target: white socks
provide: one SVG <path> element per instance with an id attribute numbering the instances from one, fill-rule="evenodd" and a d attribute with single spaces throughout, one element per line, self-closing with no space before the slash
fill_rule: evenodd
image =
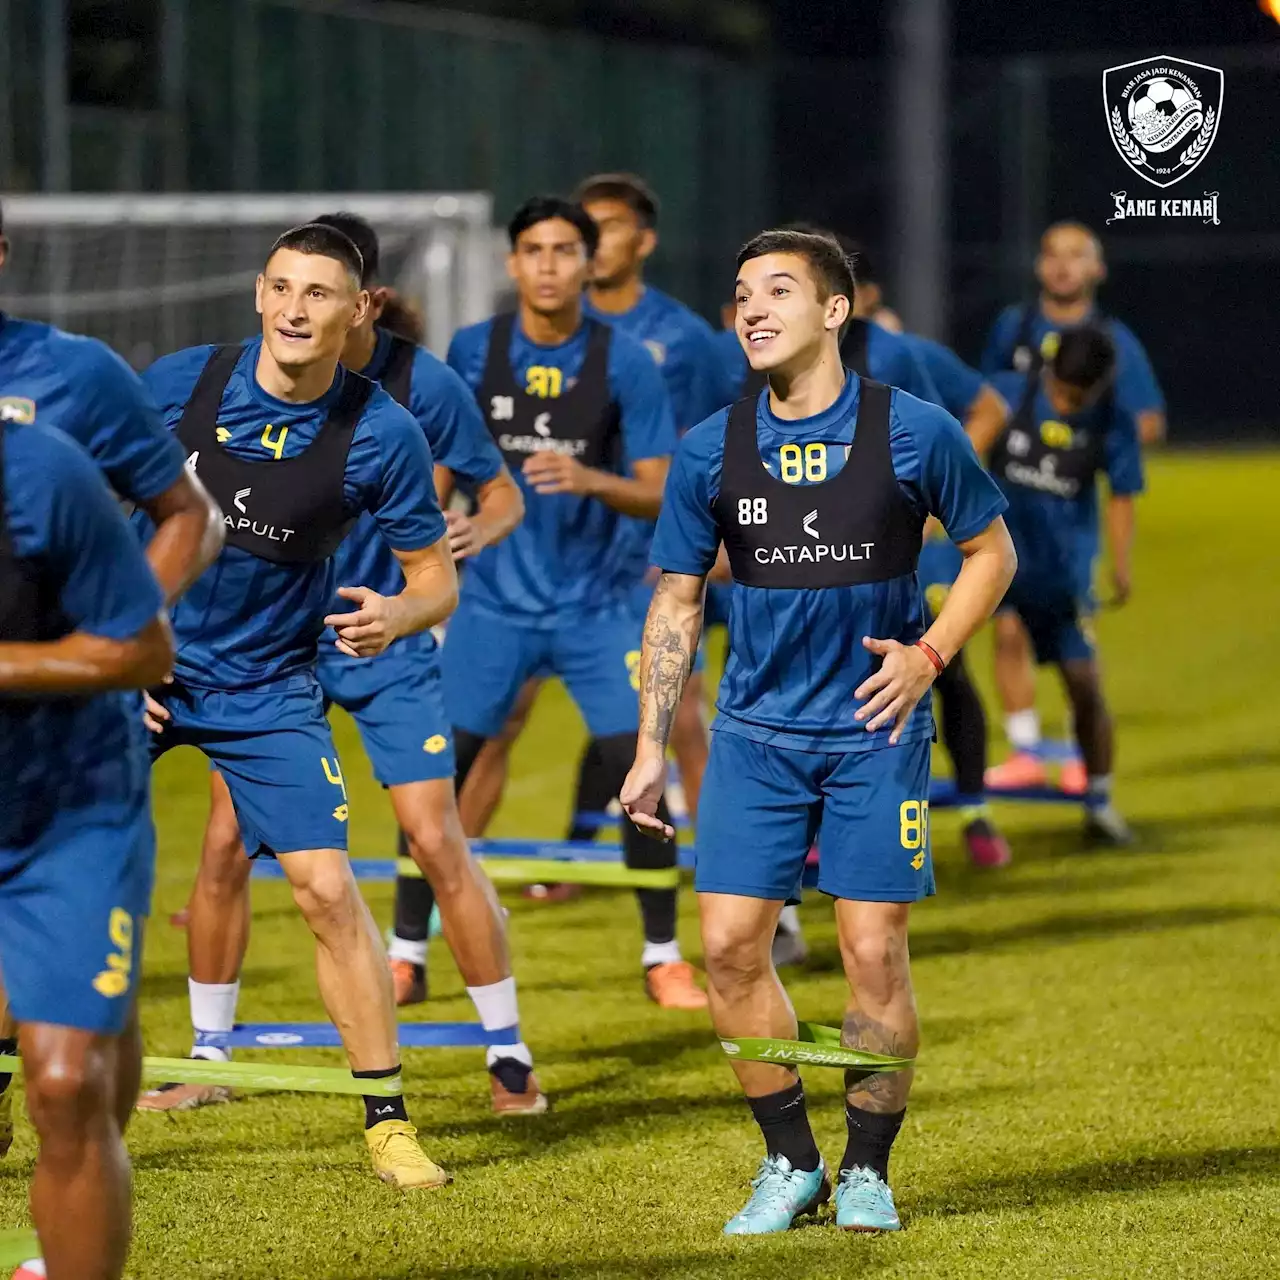
<path id="1" fill-rule="evenodd" d="M 486 986 L 466 988 L 485 1031 L 497 1031 L 518 1027 L 519 1019 L 516 986 L 514 977 L 509 977 Z M 531 1068 L 533 1064 L 532 1054 L 523 1040 L 516 1043 L 489 1046 L 486 1053 L 486 1066 L 491 1066 L 500 1058 L 514 1059 Z"/>
<path id="2" fill-rule="evenodd" d="M 668 942 L 660 943 L 645 941 L 642 953 L 642 967 L 649 968 L 660 964 L 681 962 L 682 956 L 678 943 L 673 940 Z"/>
<path id="3" fill-rule="evenodd" d="M 801 925 L 797 907 L 793 905 L 784 905 L 780 913 L 778 924 L 778 928 L 785 932 L 797 935 L 801 933 Z"/>
<path id="4" fill-rule="evenodd" d="M 425 967 L 427 958 L 427 942 L 403 939 L 397 935 L 392 935 L 388 949 L 388 955 L 391 960 L 397 960 L 406 961 L 416 965 Z"/>
<path id="5" fill-rule="evenodd" d="M 1034 708 L 1015 712 L 1006 716 L 1005 721 L 1006 736 L 1011 745 L 1018 751 L 1030 751 L 1035 749 L 1041 741 L 1041 728 L 1038 713 Z"/>
<path id="6" fill-rule="evenodd" d="M 204 984 L 188 979 L 191 1020 L 195 1034 L 191 1057 L 215 1061 L 229 1061 L 231 1052 L 215 1042 L 218 1033 L 228 1034 L 234 1029 L 240 982 L 226 984 Z M 210 1038 L 215 1043 L 205 1043 Z"/>

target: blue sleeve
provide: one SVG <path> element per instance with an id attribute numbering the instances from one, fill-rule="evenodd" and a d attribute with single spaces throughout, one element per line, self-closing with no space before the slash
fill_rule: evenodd
<path id="1" fill-rule="evenodd" d="M 938 517 L 953 542 L 963 542 L 985 530 L 1007 507 L 1007 502 L 979 460 L 967 436 L 953 417 L 934 405 L 923 404 L 894 393 L 890 441 L 894 467 L 901 486 L 921 511 Z"/>
<path id="2" fill-rule="evenodd" d="M 640 459 L 668 457 L 674 453 L 678 438 L 670 402 L 659 367 L 646 349 L 616 331 L 610 344 L 609 361 L 609 383 L 611 393 L 620 410 L 625 461 L 629 468 Z"/>
<path id="3" fill-rule="evenodd" d="M 170 431 L 175 430 L 200 375 L 215 349 L 213 345 L 202 345 L 181 350 L 156 360 L 141 375 L 144 386 L 159 410 L 165 425 Z"/>
<path id="4" fill-rule="evenodd" d="M 1113 327 L 1117 348 L 1118 363 L 1114 397 L 1120 405 L 1134 414 L 1165 411 L 1165 400 L 1149 358 L 1141 342 L 1126 326 L 1116 323 Z"/>
<path id="5" fill-rule="evenodd" d="M 976 399 L 982 385 L 982 376 L 945 345 L 928 341 L 921 341 L 917 349 L 931 376 L 940 396 L 940 404 L 958 418 L 962 418 Z"/>
<path id="6" fill-rule="evenodd" d="M 676 423 L 678 427 L 686 430 L 735 400 L 734 388 L 730 385 L 717 343 L 716 335 L 707 324 L 699 319 L 699 326 L 693 334 L 691 353 L 694 364 L 694 374 L 684 421 Z"/>
<path id="7" fill-rule="evenodd" d="M 425 351 L 416 354 L 409 406 L 426 434 L 434 463 L 448 468 L 455 476 L 476 486 L 486 484 L 500 473 L 504 465 L 502 456 L 480 413 L 473 393 L 458 374 Z"/>
<path id="8" fill-rule="evenodd" d="M 1019 407 L 1026 390 L 1028 374 L 1013 371 L 1001 371 L 990 375 L 986 380 L 987 384 L 1002 398 L 1011 414 L 1015 413 Z"/>
<path id="9" fill-rule="evenodd" d="M 1134 496 L 1144 490 L 1144 478 L 1140 440 L 1135 413 L 1116 403 L 1110 427 L 1106 432 L 1105 445 L 1106 470 L 1111 493 L 1116 496 Z"/>
<path id="10" fill-rule="evenodd" d="M 58 582 L 60 608 L 76 629 L 117 641 L 135 637 L 163 608 L 163 596 L 139 545 L 93 460 L 68 438 L 41 431 L 41 437 L 22 442 L 19 458 L 28 459 L 26 465 L 14 467 L 19 479 L 17 495 L 8 475 L 6 481 L 12 497 L 21 503 L 28 536 L 15 539 L 15 549 L 25 556 L 38 557 Z"/>
<path id="11" fill-rule="evenodd" d="M 708 573 L 715 563 L 721 538 L 712 509 L 712 463 L 722 451 L 728 412 L 722 410 L 687 433 L 677 447 L 668 477 L 650 553 L 650 561 L 662 570 L 698 576 Z"/>
<path id="12" fill-rule="evenodd" d="M 979 371 L 985 375 L 990 375 L 1007 368 L 1020 311 L 1016 306 L 1006 307 L 999 315 L 990 330 L 979 364 Z"/>
<path id="13" fill-rule="evenodd" d="M 153 399 L 138 376 L 120 357 L 96 340 L 78 338 L 67 344 L 65 375 L 83 405 L 90 434 L 87 439 L 80 437 L 118 495 L 132 502 L 145 503 L 165 491 L 181 477 L 186 459 L 180 446 L 164 426 Z"/>
<path id="14" fill-rule="evenodd" d="M 445 534 L 446 526 L 435 493 L 432 454 L 417 419 L 379 388 L 363 418 L 358 433 L 373 444 L 371 475 L 367 470 L 361 486 L 364 507 L 373 514 L 384 539 L 394 549 L 404 551 L 418 550 L 434 544 Z"/>
<path id="15" fill-rule="evenodd" d="M 458 330 L 451 341 L 446 360 L 448 365 L 474 393 L 478 391 L 482 380 L 488 351 L 489 333 L 492 321 L 487 321 Z"/>
<path id="16" fill-rule="evenodd" d="M 713 337 L 720 364 L 719 392 L 726 396 L 720 408 L 730 404 L 739 398 L 748 373 L 748 362 L 735 330 L 723 330 Z"/>
<path id="17" fill-rule="evenodd" d="M 890 366 L 893 372 L 888 381 L 922 400 L 941 406 L 942 402 L 940 394 L 931 376 L 917 352 L 907 342 L 897 339 L 893 345 L 893 353 Z"/>

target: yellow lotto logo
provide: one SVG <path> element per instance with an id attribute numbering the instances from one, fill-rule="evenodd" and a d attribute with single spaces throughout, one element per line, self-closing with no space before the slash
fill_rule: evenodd
<path id="1" fill-rule="evenodd" d="M 640 673 L 641 651 L 633 650 L 626 653 L 625 662 L 631 686 L 635 691 L 640 689 Z"/>
<path id="2" fill-rule="evenodd" d="M 1044 420 L 1040 426 L 1040 434 L 1042 441 L 1047 447 L 1061 449 L 1071 448 L 1074 440 L 1074 430 L 1069 424 L 1056 420 Z"/>
<path id="3" fill-rule="evenodd" d="M 667 350 L 664 344 L 650 339 L 645 339 L 643 344 L 654 360 L 659 366 L 665 364 L 667 354 Z"/>
<path id="4" fill-rule="evenodd" d="M 218 426 L 215 432 L 216 440 L 220 443 L 226 443 L 232 438 L 232 431 L 226 427 Z"/>
<path id="5" fill-rule="evenodd" d="M 0 422 L 12 422 L 26 425 L 35 422 L 36 406 L 33 400 L 27 398 L 11 396 L 0 397 Z"/>
<path id="6" fill-rule="evenodd" d="M 438 754 L 445 750 L 448 744 L 447 738 L 443 735 L 437 734 L 426 739 L 423 745 L 423 750 L 430 754 Z"/>
<path id="7" fill-rule="evenodd" d="M 1046 361 L 1050 361 L 1055 357 L 1060 345 L 1061 337 L 1057 331 L 1050 331 L 1045 334 L 1040 345 L 1040 351 L 1042 356 Z"/>
<path id="8" fill-rule="evenodd" d="M 333 817 L 340 822 L 347 822 L 349 815 L 349 806 L 344 803 L 333 810 Z"/>
<path id="9" fill-rule="evenodd" d="M 558 368 L 550 366 L 539 366 L 535 365 L 528 368 L 526 380 L 526 393 L 541 398 L 555 398 L 561 396 L 563 384 L 563 372 Z"/>

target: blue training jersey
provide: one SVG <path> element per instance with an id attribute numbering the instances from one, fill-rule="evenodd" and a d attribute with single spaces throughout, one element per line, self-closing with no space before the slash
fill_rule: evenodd
<path id="1" fill-rule="evenodd" d="M 1113 391 L 1115 400 L 1133 415 L 1149 412 L 1164 412 L 1165 400 L 1153 368 L 1143 345 L 1132 331 L 1120 321 L 1094 312 L 1080 323 L 1103 323 L 1115 341 L 1117 353 L 1117 368 Z M 1025 307 L 1017 304 L 1004 308 L 993 325 L 980 361 L 981 372 L 987 376 L 1014 369 L 1013 361 Z M 1060 328 L 1046 319 L 1038 304 L 1033 314 L 1029 337 L 1032 345 L 1039 348 L 1044 358 L 1051 359 L 1056 349 Z"/>
<path id="2" fill-rule="evenodd" d="M 47 324 L 18 319 L 0 314 L 0 420 L 54 427 L 71 436 L 90 453 L 118 495 L 134 503 L 148 502 L 173 485 L 182 475 L 185 458 L 180 445 L 166 432 L 154 402 L 138 376 L 112 351 L 96 339 L 67 333 Z"/>
<path id="3" fill-rule="evenodd" d="M 1097 484 L 1089 483 L 1073 498 L 996 478 L 1009 503 L 1006 519 L 1018 556 L 1018 577 L 1021 583 L 1033 582 L 1051 592 L 1065 592 L 1080 597 L 1087 596 L 1093 561 L 1098 549 L 1099 510 Z M 1121 497 L 1141 493 L 1144 482 L 1140 443 L 1135 415 L 1116 400 L 1104 401 L 1064 420 L 1054 411 L 1041 386 L 1037 389 L 1032 424 L 1043 433 L 1047 424 L 1063 424 L 1072 430 L 1104 435 L 1101 463 L 1112 493 Z M 994 374 L 989 383 L 1008 405 L 1010 416 L 1016 413 L 1025 395 L 1028 375 L 1012 372 Z"/>
<path id="4" fill-rule="evenodd" d="M 164 607 L 161 591 L 94 461 L 62 434 L 36 426 L 2 423 L 4 504 L 13 555 L 36 566 L 39 579 L 56 603 L 70 630 L 80 630 L 112 640 L 126 640 L 138 634 Z M 9 799 L 0 808 L 0 850 L 27 846 L 65 810 L 132 800 L 146 784 L 147 762 L 138 731 L 137 694 L 121 692 L 90 696 L 0 703 L 0 765 Z"/>
<path id="5" fill-rule="evenodd" d="M 912 333 L 898 335 L 906 342 L 926 369 L 937 392 L 937 403 L 959 420 L 963 422 L 983 383 L 982 375 L 970 366 L 948 347 L 931 339 Z"/>
<path id="6" fill-rule="evenodd" d="M 842 752 L 887 746 L 891 727 L 871 734 L 852 719 L 858 707 L 854 692 L 879 661 L 861 647 L 864 636 L 912 641 L 924 633 L 920 584 L 915 574 L 883 582 L 817 590 L 778 590 L 732 584 L 727 668 L 719 691 L 717 729 L 796 750 Z M 1007 505 L 955 419 L 936 406 L 895 389 L 891 394 L 890 447 L 893 469 L 903 495 L 919 513 L 937 515 L 957 543 L 978 535 Z M 721 536 L 711 507 L 718 494 L 728 412 L 722 409 L 685 436 L 674 460 L 653 546 L 653 563 L 666 571 L 704 576 L 713 566 Z M 856 424 L 860 381 L 850 376 L 838 400 L 823 413 L 801 420 L 780 420 L 772 412 L 767 391 L 761 393 L 757 411 L 757 439 L 762 459 L 770 474 L 786 479 L 802 450 L 805 461 L 796 483 L 817 469 L 828 480 L 842 469 Z M 930 699 L 926 696 L 916 708 L 901 740 L 907 742 L 929 737 L 933 731 Z M 825 446 L 821 467 L 811 462 L 813 445 Z"/>
<path id="7" fill-rule="evenodd" d="M 323 617 L 333 608 L 337 585 L 369 585 L 338 580 L 334 558 L 319 564 L 276 564 L 229 545 L 173 609 L 173 625 L 178 648 L 176 678 L 192 686 L 224 690 L 248 689 L 314 670 Z M 436 499 L 431 453 L 420 425 L 381 388 L 375 388 L 357 424 L 349 449 L 343 488 L 348 515 L 372 512 L 380 536 L 394 549 L 415 550 L 432 545 L 445 534 L 445 524 Z M 340 366 L 328 391 L 317 400 L 302 405 L 275 399 L 259 385 L 254 374 L 262 339 L 248 341 L 224 394 L 218 416 L 218 439 L 229 453 L 257 461 L 296 456 L 312 443 L 342 388 L 345 372 Z M 170 430 L 176 430 L 195 385 L 214 348 L 201 345 L 161 358 L 143 374 Z"/>
<path id="8" fill-rule="evenodd" d="M 638 303 L 626 313 L 604 313 L 587 302 L 584 308 L 586 314 L 642 343 L 659 367 L 670 401 L 678 433 L 683 433 L 733 399 L 733 389 L 726 378 L 723 364 L 710 326 L 688 307 L 654 287 L 647 286 Z M 634 578 L 639 583 L 646 575 L 654 521 L 635 520 Z"/>
<path id="9" fill-rule="evenodd" d="M 866 361 L 868 375 L 879 382 L 904 390 L 921 399 L 940 406 L 943 402 L 938 390 L 924 363 L 903 336 L 886 329 L 872 321 L 867 321 Z M 732 393 L 729 400 L 739 398 L 750 367 L 735 330 L 726 330 L 733 343 L 722 337 L 718 344 Z"/>
<path id="10" fill-rule="evenodd" d="M 624 609 L 636 580 L 635 551 L 638 524 L 595 498 L 568 494 L 539 495 L 519 472 L 515 474 L 526 504 L 525 520 L 503 543 L 485 549 L 470 561 L 462 588 L 465 599 L 482 608 L 517 620 L 525 626 L 556 627 L 583 614 Z M 619 473 L 630 474 L 638 460 L 667 458 L 674 452 L 677 436 L 669 400 L 659 369 L 649 351 L 623 333 L 614 332 L 610 341 L 607 369 L 608 388 L 619 413 L 622 446 Z M 516 381 L 549 396 L 562 385 L 568 390 L 581 369 L 588 345 L 589 327 L 584 323 L 568 341 L 548 348 L 531 342 L 515 324 L 508 354 Z M 493 320 L 459 330 L 449 348 L 448 363 L 475 392 L 481 387 Z M 547 369 L 559 370 L 560 377 L 547 377 Z"/>
<path id="11" fill-rule="evenodd" d="M 444 362 L 420 347 L 414 353 L 409 388 L 409 409 L 425 436 L 434 463 L 448 468 L 469 490 L 484 485 L 500 474 L 505 464 L 468 387 Z M 363 585 L 385 595 L 398 594 L 404 587 L 404 575 L 390 546 L 380 533 L 377 518 L 367 511 L 360 516 L 334 556 L 338 585 Z M 373 357 L 361 373 L 374 380 L 382 379 L 393 348 L 393 335 L 379 329 Z M 336 649 L 336 632 L 327 627 L 320 642 L 320 661 L 344 664 L 369 660 L 352 658 Z M 436 641 L 429 630 L 396 641 L 387 652 L 403 652 L 434 649 Z M 349 611 L 351 603 L 336 597 L 332 612 Z"/>

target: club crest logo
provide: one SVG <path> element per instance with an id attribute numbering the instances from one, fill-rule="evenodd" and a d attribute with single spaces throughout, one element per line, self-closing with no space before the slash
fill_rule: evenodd
<path id="1" fill-rule="evenodd" d="M 1216 137 L 1221 119 L 1224 77 L 1221 69 L 1162 55 L 1107 69 L 1103 73 L 1103 99 L 1111 141 L 1127 165 L 1145 180 L 1160 188 L 1170 187 L 1193 172 L 1206 157 Z"/>
<path id="2" fill-rule="evenodd" d="M 36 408 L 35 402 L 28 398 L 12 396 L 0 397 L 0 422 L 12 422 L 22 424 L 29 424 L 35 422 Z"/>

